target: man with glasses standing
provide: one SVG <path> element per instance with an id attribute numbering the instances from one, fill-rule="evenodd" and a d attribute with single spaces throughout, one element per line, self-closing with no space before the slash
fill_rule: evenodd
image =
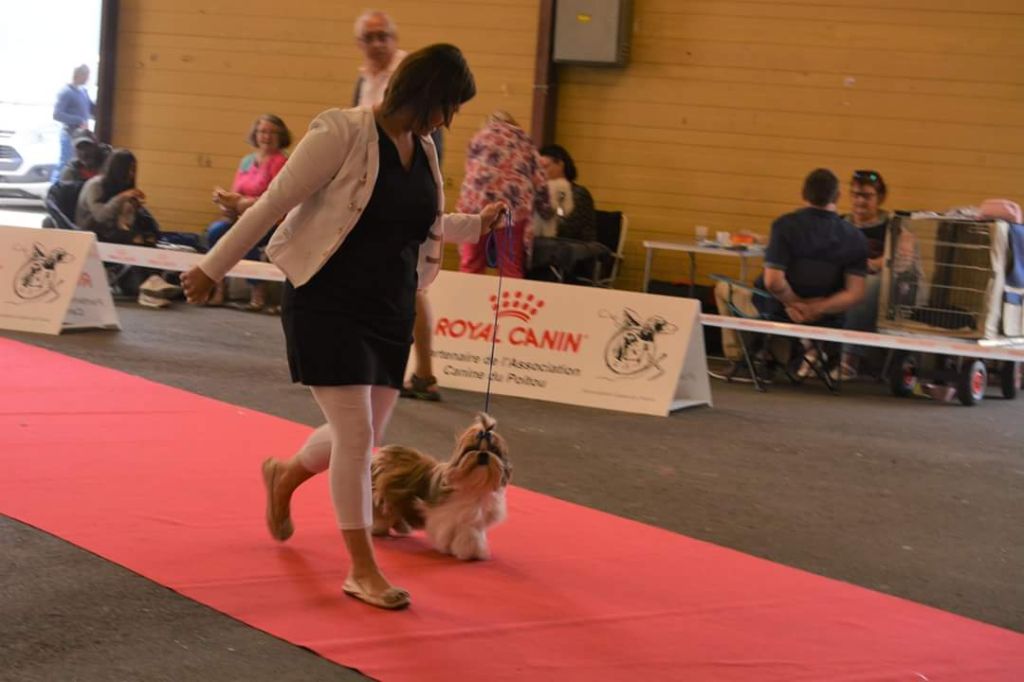
<path id="1" fill-rule="evenodd" d="M 374 10 L 365 12 L 356 20 L 354 29 L 357 45 L 364 56 L 364 62 L 359 69 L 360 74 L 353 96 L 353 106 L 362 107 L 370 107 L 382 102 L 387 85 L 397 66 L 408 53 L 397 47 L 397 27 L 386 13 Z"/>
<path id="2" fill-rule="evenodd" d="M 371 107 L 382 102 L 390 78 L 407 53 L 398 48 L 397 26 L 387 13 L 377 10 L 367 10 L 356 19 L 354 29 L 357 44 L 365 59 L 359 70 L 360 74 L 355 86 L 352 103 L 354 107 Z M 412 377 L 402 386 L 401 397 L 438 401 L 441 397 L 432 368 L 432 335 L 433 317 L 431 308 L 425 291 L 419 290 L 416 295 L 416 320 L 414 328 L 414 360 Z M 431 134 L 437 150 L 439 166 L 442 158 L 442 138 L 440 129 Z"/>

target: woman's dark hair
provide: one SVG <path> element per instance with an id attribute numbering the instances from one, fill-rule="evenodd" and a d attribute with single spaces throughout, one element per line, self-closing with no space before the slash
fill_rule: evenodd
<path id="1" fill-rule="evenodd" d="M 417 117 L 416 123 L 423 128 L 428 127 L 432 111 L 439 108 L 443 111 L 444 125 L 449 127 L 456 108 L 474 97 L 476 93 L 475 80 L 460 49 L 450 44 L 434 44 L 411 53 L 404 58 L 389 81 L 382 105 L 382 114 L 389 116 L 404 108 L 410 108 Z"/>
<path id="2" fill-rule="evenodd" d="M 100 201 L 105 202 L 121 192 L 135 187 L 135 171 L 137 167 L 136 157 L 129 149 L 118 148 L 111 153 L 104 164 L 102 172 L 102 191 Z"/>
<path id="3" fill-rule="evenodd" d="M 839 196 L 839 180 L 829 169 L 820 168 L 811 172 L 805 179 L 802 194 L 803 198 L 810 204 L 815 207 L 823 208 L 837 201 Z"/>
<path id="4" fill-rule="evenodd" d="M 575 182 L 577 175 L 577 169 L 573 159 L 567 150 L 563 147 L 556 144 L 543 146 L 539 151 L 540 155 L 560 161 L 564 166 L 564 171 L 566 179 L 570 182 Z"/>
<path id="5" fill-rule="evenodd" d="M 275 115 L 267 113 L 258 117 L 253 123 L 250 131 L 247 140 L 251 146 L 257 147 L 257 141 L 256 136 L 258 127 L 261 122 L 265 121 L 270 123 L 276 127 L 278 131 L 278 147 L 283 150 L 289 147 L 291 143 L 291 133 L 282 119 Z"/>

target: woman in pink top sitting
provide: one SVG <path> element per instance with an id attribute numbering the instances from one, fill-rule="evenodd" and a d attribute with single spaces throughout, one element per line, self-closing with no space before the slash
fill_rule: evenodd
<path id="1" fill-rule="evenodd" d="M 207 247 L 212 248 L 237 220 L 266 190 L 285 164 L 287 157 L 283 151 L 291 144 L 291 134 L 282 119 L 272 114 L 262 114 L 254 123 L 247 140 L 257 150 L 247 155 L 241 160 L 230 191 L 217 187 L 213 193 L 213 202 L 217 204 L 225 218 L 212 223 L 206 230 Z M 251 292 L 247 310 L 262 311 L 266 305 L 266 282 L 250 280 Z M 268 233 L 264 239 L 245 256 L 249 260 L 260 260 L 262 249 L 269 240 L 272 233 Z M 223 305 L 225 296 L 223 280 L 218 286 L 207 305 Z"/>

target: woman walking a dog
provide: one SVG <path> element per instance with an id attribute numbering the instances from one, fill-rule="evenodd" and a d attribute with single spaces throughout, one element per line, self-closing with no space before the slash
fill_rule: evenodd
<path id="1" fill-rule="evenodd" d="M 416 288 L 428 286 L 439 270 L 444 240 L 474 242 L 499 224 L 505 207 L 500 203 L 489 204 L 477 215 L 443 214 L 443 182 L 430 132 L 442 125 L 449 126 L 457 109 L 475 95 L 475 81 L 461 52 L 454 46 L 439 43 L 408 55 L 392 77 L 383 102 L 372 109 L 329 110 L 318 115 L 273 184 L 200 263 L 181 278 L 190 303 L 203 303 L 219 280 L 287 213 L 267 247 L 268 256 L 286 274 L 282 319 L 292 380 L 309 386 L 326 419 L 294 457 L 286 461 L 269 459 L 262 465 L 267 494 L 267 522 L 272 536 L 282 542 L 293 534 L 289 503 L 293 490 L 314 475 L 328 469 L 332 502 L 352 564 L 342 591 L 369 604 L 390 610 L 409 605 L 409 593 L 391 584 L 376 563 L 371 541 L 372 509 L 370 467 L 372 448 L 379 444 L 401 387 L 412 340 Z"/>

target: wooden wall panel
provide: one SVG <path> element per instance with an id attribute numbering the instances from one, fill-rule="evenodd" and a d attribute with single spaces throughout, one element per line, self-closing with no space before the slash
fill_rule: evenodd
<path id="1" fill-rule="evenodd" d="M 855 168 L 874 168 L 884 173 L 891 187 L 889 207 L 940 209 L 998 195 L 1024 200 L 1024 6 L 1017 0 L 876 0 L 854 5 L 836 0 L 636 0 L 631 62 L 626 68 L 560 67 L 556 137 L 572 151 L 600 208 L 626 210 L 632 228 L 619 287 L 639 287 L 643 238 L 691 239 L 694 225 L 766 233 L 772 218 L 799 205 L 800 180 L 812 167 L 829 166 L 845 180 Z M 135 149 L 141 158 L 140 181 L 167 228 L 198 230 L 217 215 L 209 201 L 211 184 L 229 184 L 237 159 L 249 151 L 243 139 L 254 116 L 267 110 L 283 116 L 298 137 L 318 110 L 349 103 L 359 57 L 352 38 L 352 21 L 367 5 L 343 0 L 307 0 L 287 6 L 270 0 L 122 0 L 115 142 Z M 405 50 L 444 40 L 465 49 L 481 93 L 460 115 L 447 138 L 445 168 L 449 199 L 453 201 L 461 178 L 464 146 L 487 112 L 500 106 L 529 121 L 538 0 L 443 0 L 431 3 L 397 0 L 380 6 L 396 18 Z M 655 277 L 675 280 L 685 274 L 684 260 L 659 257 Z M 735 261 L 723 259 L 701 268 L 735 273 Z"/>
<path id="2" fill-rule="evenodd" d="M 140 159 L 139 181 L 165 229 L 199 231 L 218 216 L 210 200 L 212 186 L 230 184 L 239 159 L 250 151 L 244 139 L 257 114 L 271 111 L 285 119 L 297 141 L 314 115 L 328 107 L 349 105 L 361 56 L 354 43 L 353 22 L 368 4 L 341 0 L 305 0 L 293 4 L 269 0 L 121 0 L 114 143 L 134 149 Z M 453 204 L 462 173 L 464 147 L 487 113 L 501 107 L 528 122 L 531 104 L 537 0 L 441 1 L 428 3 L 400 0 L 377 6 L 390 13 L 399 25 L 400 46 L 408 51 L 435 42 L 450 42 L 463 48 L 478 83 L 478 96 L 462 110 L 446 139 L 445 173 L 449 199 Z"/>
<path id="3" fill-rule="evenodd" d="M 718 230 L 748 229 L 766 235 L 773 217 L 798 206 L 802 176 L 817 166 L 831 167 L 845 183 L 853 169 L 870 168 L 882 171 L 890 186 L 889 208 L 940 209 L 1002 195 L 1024 201 L 1024 40 L 1024 5 L 1014 0 L 890 0 L 856 4 L 802 0 L 690 1 L 636 0 L 631 63 L 625 68 L 561 67 L 556 137 L 577 157 L 582 183 L 590 187 L 600 208 L 624 210 L 630 216 L 630 237 L 620 287 L 638 288 L 643 265 L 641 242 L 649 238 L 691 240 L 697 223 Z M 665 255 L 656 260 L 655 277 L 672 281 L 686 276 L 686 260 Z M 717 269 L 736 275 L 735 260 L 701 261 L 704 273 Z"/>

